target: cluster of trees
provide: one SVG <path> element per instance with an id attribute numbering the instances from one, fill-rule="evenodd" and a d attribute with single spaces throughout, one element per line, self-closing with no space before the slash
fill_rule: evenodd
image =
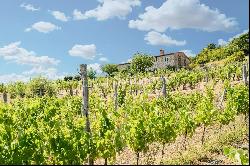
<path id="1" fill-rule="evenodd" d="M 227 44 L 223 46 L 217 46 L 216 44 L 212 43 L 210 44 L 201 51 L 197 56 L 192 59 L 192 63 L 191 66 L 194 66 L 200 64 L 204 64 L 209 62 L 216 61 L 224 59 L 226 59 L 226 61 L 224 62 L 228 63 L 236 61 L 242 61 L 245 57 L 249 55 L 249 32 L 246 33 L 232 40 Z"/>
<path id="2" fill-rule="evenodd" d="M 119 72 L 124 74 L 128 74 L 132 75 L 136 73 L 144 73 L 148 71 L 153 65 L 153 57 L 151 56 L 150 55 L 137 53 L 138 54 L 135 54 L 130 64 L 130 66 L 125 67 L 127 68 L 121 69 L 119 70 L 117 65 L 113 64 L 109 64 L 102 66 L 102 71 L 106 73 L 110 77 L 112 77 Z"/>
<path id="3" fill-rule="evenodd" d="M 153 66 L 153 57 L 145 54 L 136 53 L 138 54 L 135 54 L 131 62 L 131 65 L 128 67 L 124 69 L 118 69 L 118 65 L 114 64 L 107 64 L 102 66 L 101 69 L 108 77 L 114 77 L 117 73 L 128 74 L 132 75 L 136 73 L 145 73 L 149 68 Z M 93 68 L 89 68 L 91 69 L 88 69 L 88 77 L 91 79 L 95 79 L 97 74 L 95 70 Z M 75 75 L 77 76 L 68 76 L 64 77 L 64 81 L 71 81 L 75 80 L 79 81 L 81 79 L 79 75 Z"/>

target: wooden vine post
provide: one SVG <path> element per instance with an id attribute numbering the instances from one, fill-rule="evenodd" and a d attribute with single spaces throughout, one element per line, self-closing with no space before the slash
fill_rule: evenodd
<path id="1" fill-rule="evenodd" d="M 167 94 L 166 96 L 166 79 L 162 76 L 161 75 L 162 83 L 163 83 L 162 90 L 163 97 L 166 98 Z"/>
<path id="2" fill-rule="evenodd" d="M 205 82 L 208 83 L 208 71 L 207 67 L 204 68 L 206 73 L 205 79 Z"/>
<path id="3" fill-rule="evenodd" d="M 4 103 L 7 103 L 7 93 L 5 92 L 3 92 L 3 99 Z"/>
<path id="4" fill-rule="evenodd" d="M 132 81 L 130 76 L 129 80 L 130 90 L 130 95 L 132 95 Z"/>
<path id="5" fill-rule="evenodd" d="M 247 67 L 244 63 L 243 68 L 242 73 L 243 71 L 242 75 L 243 81 L 245 85 L 248 85 L 247 76 Z"/>
<path id="6" fill-rule="evenodd" d="M 117 111 L 118 105 L 118 93 L 117 92 L 118 84 L 119 83 L 115 82 L 114 87 L 114 94 L 115 108 L 114 107 L 115 111 Z"/>
<path id="7" fill-rule="evenodd" d="M 249 85 L 247 73 L 247 69 L 248 65 L 247 67 L 248 64 L 249 63 L 245 64 L 243 64 L 242 75 L 243 81 L 246 86 L 248 86 Z M 249 128 L 249 120 L 248 119 L 249 117 L 247 113 L 245 113 L 244 117 L 245 115 L 245 119 L 246 127 Z M 248 136 L 248 131 L 247 134 L 247 139 L 249 135 Z"/>
<path id="8" fill-rule="evenodd" d="M 88 88 L 87 70 L 87 65 L 85 64 L 81 64 L 80 67 L 80 74 L 82 81 L 83 91 L 82 95 L 83 99 L 82 106 L 82 114 L 85 115 L 86 119 L 86 132 L 89 133 L 90 137 L 90 139 L 92 139 L 91 137 L 91 133 L 89 117 L 89 103 L 88 96 L 89 98 L 88 90 L 89 86 Z M 88 159 L 89 165 L 93 165 L 94 163 L 94 161 L 91 155 L 90 155 Z"/>

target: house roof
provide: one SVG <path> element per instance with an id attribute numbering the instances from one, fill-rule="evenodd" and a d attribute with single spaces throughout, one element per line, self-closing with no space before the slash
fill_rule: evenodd
<path id="1" fill-rule="evenodd" d="M 128 63 L 123 63 L 117 65 L 126 65 L 131 63 L 126 62 Z"/>
<path id="2" fill-rule="evenodd" d="M 154 57 L 158 57 L 167 56 L 175 54 L 176 53 L 167 53 L 169 54 L 159 55 L 154 56 Z"/>

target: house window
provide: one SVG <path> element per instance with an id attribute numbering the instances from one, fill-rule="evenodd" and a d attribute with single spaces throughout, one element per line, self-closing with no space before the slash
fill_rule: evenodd
<path id="1" fill-rule="evenodd" d="M 168 62 L 168 58 L 166 56 L 165 58 L 165 62 Z"/>

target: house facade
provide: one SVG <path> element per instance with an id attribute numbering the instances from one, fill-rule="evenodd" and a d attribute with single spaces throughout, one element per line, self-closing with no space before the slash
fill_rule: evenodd
<path id="1" fill-rule="evenodd" d="M 182 52 L 170 53 L 166 54 L 165 55 L 164 50 L 161 49 L 160 52 L 160 54 L 156 56 L 153 56 L 154 60 L 154 64 L 153 65 L 149 70 L 163 69 L 167 67 L 176 67 L 174 68 L 187 67 L 190 63 L 190 59 L 185 55 L 186 54 Z M 118 69 L 120 70 L 125 69 L 130 66 L 130 63 L 124 63 L 122 64 L 118 64 Z"/>

